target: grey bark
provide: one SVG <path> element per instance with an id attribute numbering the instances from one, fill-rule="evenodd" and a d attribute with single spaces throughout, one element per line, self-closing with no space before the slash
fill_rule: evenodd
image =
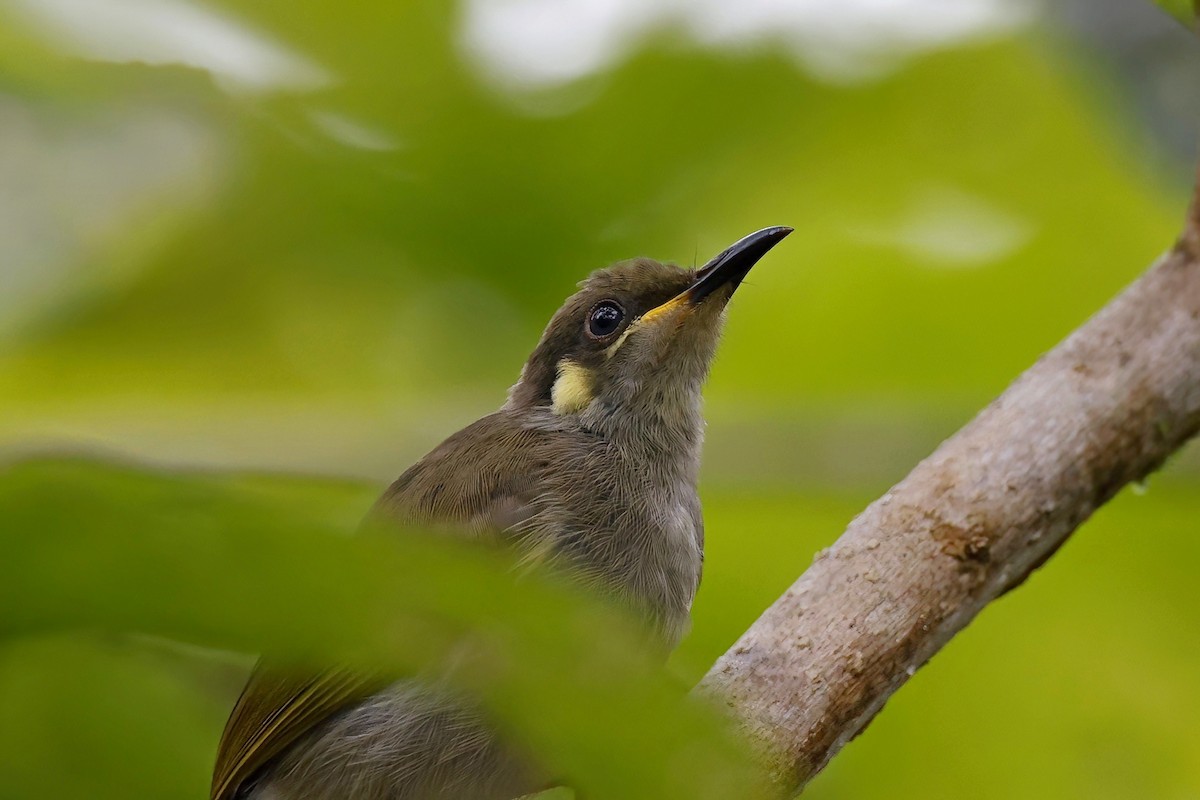
<path id="1" fill-rule="evenodd" d="M 1200 429 L 1200 183 L 1183 236 L 1146 274 L 1022 375 L 1003 394 L 861 515 L 716 663 L 696 691 L 725 706 L 759 748 L 781 794 L 795 795 L 847 742 L 864 729 L 894 691 L 990 602 L 1015 586 L 1046 561 L 1084 520 L 1129 482 L 1143 479 Z"/>

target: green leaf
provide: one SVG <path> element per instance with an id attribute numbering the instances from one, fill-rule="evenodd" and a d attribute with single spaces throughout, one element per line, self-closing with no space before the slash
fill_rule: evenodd
<path id="1" fill-rule="evenodd" d="M 0 474 L 0 517 L 6 558 L 0 564 L 0 631 L 9 638 L 68 631 L 150 634 L 212 647 L 271 652 L 314 663 L 346 663 L 412 672 L 434 670 L 481 697 L 506 727 L 591 796 L 619 798 L 728 798 L 754 795 L 754 772 L 744 752 L 709 711 L 687 702 L 640 646 L 642 633 L 610 609 L 539 578 L 514 581 L 506 560 L 477 546 L 426 536 L 346 536 L 349 526 L 338 521 L 364 491 L 344 484 L 171 474 L 83 461 L 41 461 L 22 464 Z M 91 698 L 96 707 L 79 710 L 90 719 L 105 719 L 104 698 Z M 137 763 L 123 768 L 136 775 Z"/>
<path id="2" fill-rule="evenodd" d="M 1195 0 L 1156 0 L 1159 6 L 1195 32 L 1200 32 L 1200 3 Z"/>

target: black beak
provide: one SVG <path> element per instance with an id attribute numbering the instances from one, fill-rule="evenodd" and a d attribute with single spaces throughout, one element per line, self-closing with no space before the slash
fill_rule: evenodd
<path id="1" fill-rule="evenodd" d="M 689 301 L 693 304 L 698 303 L 718 288 L 728 284 L 735 290 L 753 266 L 770 250 L 792 232 L 793 228 L 785 226 L 776 226 L 763 229 L 744 237 L 714 258 L 696 273 L 696 280 L 687 292 Z"/>

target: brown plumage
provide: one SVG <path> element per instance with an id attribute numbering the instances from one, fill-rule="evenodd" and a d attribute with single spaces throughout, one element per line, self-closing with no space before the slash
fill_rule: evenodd
<path id="1" fill-rule="evenodd" d="M 451 436 L 397 479 L 377 502 L 372 517 L 504 542 L 531 563 L 552 563 L 585 584 L 612 595 L 646 620 L 666 652 L 683 635 L 703 564 L 703 526 L 696 488 L 703 429 L 699 395 L 718 341 L 725 304 L 750 267 L 791 229 L 771 228 L 746 237 L 697 272 L 640 258 L 592 274 L 554 315 L 503 407 Z M 534 758 L 494 737 L 471 704 L 430 680 L 391 682 L 338 669 L 302 678 L 259 667 L 233 710 L 220 745 L 211 796 L 213 800 L 423 800 L 461 798 L 505 800 L 546 785 Z"/>

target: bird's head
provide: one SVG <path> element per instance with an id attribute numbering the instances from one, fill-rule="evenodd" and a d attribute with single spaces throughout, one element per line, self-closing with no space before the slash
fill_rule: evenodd
<path id="1" fill-rule="evenodd" d="M 747 273 L 761 257 L 793 230 L 787 227 L 771 227 L 745 237 L 695 271 L 642 258 L 626 261 L 593 273 L 553 316 L 510 394 L 508 408 L 547 408 L 556 416 L 576 418 L 583 426 L 608 433 L 630 428 L 644 432 L 657 421 L 672 427 L 691 424 L 698 419 L 700 392 L 719 339 L 726 304 Z"/>

